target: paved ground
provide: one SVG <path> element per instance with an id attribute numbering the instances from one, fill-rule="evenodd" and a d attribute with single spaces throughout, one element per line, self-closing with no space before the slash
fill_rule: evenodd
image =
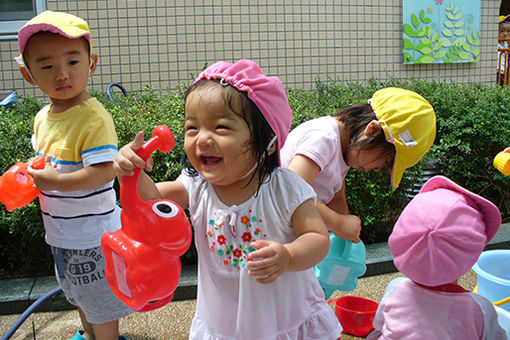
<path id="1" fill-rule="evenodd" d="M 196 296 L 196 268 L 183 268 L 180 283 L 181 301 L 172 302 L 164 307 L 151 312 L 135 314 L 122 320 L 120 325 L 121 333 L 127 336 L 132 340 L 179 340 L 188 338 L 188 332 L 195 309 L 195 300 L 181 300 Z M 367 277 L 360 279 L 357 289 L 350 292 L 335 292 L 329 299 L 333 299 L 346 295 L 363 296 L 380 302 L 386 286 L 394 277 L 402 275 L 394 272 L 393 257 L 386 243 L 367 245 Z M 42 312 L 36 313 L 29 317 L 18 330 L 11 339 L 28 340 L 56 340 L 72 338 L 81 325 L 76 311 L 64 311 L 62 312 Z M 8 304 L 10 300 L 26 304 L 28 298 L 31 302 L 57 286 L 53 277 L 39 279 L 18 281 L 14 280 L 7 284 L 0 281 L 0 314 L 22 312 L 26 307 L 22 304 L 15 308 Z M 501 226 L 497 234 L 489 245 L 488 249 L 510 249 L 510 222 Z M 21 314 L 11 314 L 9 315 L 0 315 L 0 335 L 4 335 Z M 476 274 L 472 270 L 461 278 L 460 283 L 466 289 L 473 290 L 476 283 Z M 52 304 L 45 302 L 41 309 L 46 306 L 46 310 L 56 310 Z M 361 339 L 348 335 L 343 335 L 342 340 Z M 54 299 L 53 304 L 61 306 L 62 296 L 59 304 Z"/>
<path id="2" fill-rule="evenodd" d="M 188 332 L 195 309 L 196 300 L 175 301 L 157 310 L 145 313 L 134 314 L 121 320 L 120 328 L 122 333 L 132 340 L 158 340 L 162 339 L 179 340 L 188 339 Z M 11 339 L 22 340 L 44 340 L 67 339 L 73 337 L 80 325 L 77 311 L 64 311 L 62 312 L 53 312 L 35 313 L 26 320 Z M 392 279 L 402 274 L 392 273 L 360 279 L 356 289 L 349 292 L 341 292 L 337 291 L 332 295 L 331 299 L 346 295 L 363 296 L 380 302 L 387 283 Z M 17 319 L 20 314 L 0 315 L 0 334 L 4 334 Z M 472 270 L 461 278 L 459 282 L 465 289 L 472 290 L 476 283 L 476 274 Z M 342 340 L 362 339 L 349 335 L 343 335 Z"/>

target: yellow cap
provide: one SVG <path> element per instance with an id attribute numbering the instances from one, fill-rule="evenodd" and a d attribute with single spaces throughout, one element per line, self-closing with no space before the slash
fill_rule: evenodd
<path id="1" fill-rule="evenodd" d="M 391 183 L 394 188 L 397 188 L 406 169 L 416 164 L 428 151 L 431 147 L 435 139 L 436 131 L 436 118 L 434 110 L 430 103 L 417 93 L 406 89 L 389 87 L 382 89 L 376 92 L 371 99 L 370 103 L 385 133 L 386 140 L 395 145 L 396 153 L 392 171 Z"/>
<path id="2" fill-rule="evenodd" d="M 508 148 L 503 151 L 499 152 L 494 159 L 493 162 L 494 167 L 502 173 L 507 176 L 509 176 L 510 174 L 510 148 Z"/>
<path id="3" fill-rule="evenodd" d="M 42 31 L 47 31 L 61 35 L 70 39 L 84 38 L 89 42 L 90 51 L 92 51 L 91 37 L 89 27 L 86 21 L 71 14 L 60 12 L 55 12 L 47 10 L 28 21 L 19 31 L 18 36 L 19 50 L 22 55 L 30 37 L 35 34 Z"/>
<path id="4" fill-rule="evenodd" d="M 504 15 L 500 16 L 499 17 L 499 23 L 500 23 L 508 19 L 509 17 L 510 19 L 510 14 L 505 16 Z"/>

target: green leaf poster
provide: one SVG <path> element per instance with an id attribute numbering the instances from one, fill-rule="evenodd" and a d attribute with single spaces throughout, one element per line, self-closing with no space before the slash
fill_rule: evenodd
<path id="1" fill-rule="evenodd" d="M 463 62 L 475 62 L 479 60 L 480 50 L 480 24 L 481 0 L 403 0 L 403 56 L 404 64 L 458 63 Z"/>

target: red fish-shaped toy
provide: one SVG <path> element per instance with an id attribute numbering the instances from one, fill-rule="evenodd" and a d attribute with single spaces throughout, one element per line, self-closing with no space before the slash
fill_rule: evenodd
<path id="1" fill-rule="evenodd" d="M 106 260 L 105 276 L 113 292 L 132 309 L 139 312 L 152 310 L 162 307 L 172 300 L 174 292 L 178 285 L 181 269 L 179 257 L 185 253 L 191 244 L 192 234 L 190 223 L 183 209 L 174 202 L 166 199 L 146 201 L 140 199 L 137 188 L 141 168 L 135 168 L 133 176 L 124 176 L 120 186 L 120 197 L 122 205 L 121 220 L 122 228 L 114 232 L 108 232 L 103 235 L 101 241 Z M 168 152 L 174 147 L 174 139 L 173 135 L 168 127 L 161 125 L 154 129 L 152 138 L 145 142 L 137 152 L 140 157 L 145 160 L 157 149 L 163 152 Z"/>

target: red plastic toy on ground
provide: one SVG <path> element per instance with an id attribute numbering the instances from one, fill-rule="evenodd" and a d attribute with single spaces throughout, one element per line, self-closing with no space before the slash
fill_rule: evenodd
<path id="1" fill-rule="evenodd" d="M 179 257 L 185 253 L 191 244 L 192 234 L 190 223 L 182 208 L 172 201 L 163 199 L 159 200 L 145 201 L 140 198 L 137 190 L 138 180 L 141 169 L 136 167 L 133 176 L 123 176 L 120 188 L 120 197 L 123 209 L 121 215 L 122 228 L 114 232 L 105 233 L 102 237 L 102 246 L 106 259 L 105 276 L 113 292 L 132 309 L 139 312 L 152 310 L 162 307 L 172 300 L 174 292 L 178 285 L 181 269 Z M 174 147 L 174 137 L 168 127 L 160 125 L 155 128 L 152 137 L 136 152 L 144 161 L 157 149 L 163 152 L 168 152 Z"/>
<path id="2" fill-rule="evenodd" d="M 33 179 L 27 172 L 28 163 L 19 162 L 10 167 L 0 178 L 0 201 L 5 205 L 7 210 L 10 211 L 25 206 L 39 196 L 40 192 L 39 190 L 35 188 Z M 45 164 L 45 156 L 36 156 L 30 163 L 30 167 L 37 169 L 43 169 Z"/>

